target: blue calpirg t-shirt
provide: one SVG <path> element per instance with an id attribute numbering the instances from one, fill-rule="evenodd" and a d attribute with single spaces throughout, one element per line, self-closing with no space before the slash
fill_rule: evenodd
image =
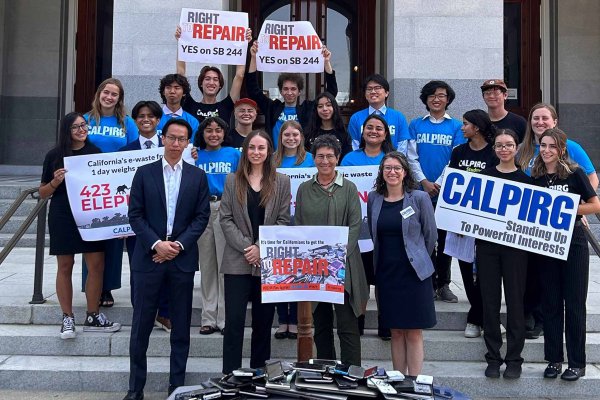
<path id="1" fill-rule="evenodd" d="M 272 133 L 274 148 L 277 149 L 280 129 L 284 122 L 291 120 L 298 120 L 298 117 L 295 106 L 290 107 L 286 105 L 283 110 L 275 124 Z"/>
<path id="2" fill-rule="evenodd" d="M 88 112 L 84 117 L 89 125 L 88 135 L 90 142 L 100 149 L 104 153 L 115 152 L 126 145 L 138 139 L 139 134 L 138 129 L 131 117 L 126 116 L 124 121 L 125 129 L 120 126 L 116 116 L 102 116 L 99 122 L 95 120 L 90 120 L 90 116 Z"/>
<path id="3" fill-rule="evenodd" d="M 241 155 L 238 150 L 230 147 L 222 147 L 217 150 L 198 150 L 198 157 L 196 161 L 196 165 L 203 170 L 206 174 L 211 195 L 220 196 L 222 195 L 227 174 L 236 172 Z"/>
<path id="4" fill-rule="evenodd" d="M 175 116 L 175 117 L 165 114 L 161 118 L 157 127 L 157 134 L 162 137 L 162 130 L 164 126 L 170 119 L 175 118 L 180 118 L 184 120 L 189 123 L 192 128 L 192 136 L 190 139 L 190 143 L 194 143 L 195 136 L 199 126 L 198 120 L 192 115 L 184 111 L 182 116 Z"/>
<path id="5" fill-rule="evenodd" d="M 284 156 L 281 163 L 280 168 L 294 168 L 313 167 L 315 166 L 312 154 L 310 153 L 306 153 L 306 156 L 302 163 L 295 165 L 297 160 L 297 156 Z"/>
<path id="6" fill-rule="evenodd" d="M 364 149 L 359 149 L 346 154 L 342 160 L 340 166 L 350 166 L 373 165 L 379 165 L 385 154 L 382 150 L 377 156 L 373 157 L 368 156 L 364 151 Z"/>

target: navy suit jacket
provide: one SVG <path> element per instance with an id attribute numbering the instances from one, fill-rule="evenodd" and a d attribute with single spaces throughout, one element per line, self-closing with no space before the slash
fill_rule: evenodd
<path id="1" fill-rule="evenodd" d="M 137 139 L 120 148 L 118 151 L 123 151 L 140 150 L 142 149 L 141 144 L 139 140 L 139 138 L 137 138 Z M 161 139 L 159 135 L 158 140 L 158 146 L 163 148 L 163 144 Z"/>
<path id="2" fill-rule="evenodd" d="M 132 270 L 140 272 L 153 270 L 157 265 L 152 259 L 153 254 L 152 245 L 158 240 L 165 240 L 167 232 L 167 217 L 166 200 L 162 164 L 162 159 L 158 161 L 139 167 L 135 174 L 131 189 L 128 215 L 130 224 L 137 238 L 132 261 Z M 197 242 L 207 225 L 210 215 L 208 182 L 205 173 L 200 169 L 183 162 L 181 181 L 171 237 L 170 241 L 179 241 L 185 248 L 171 261 L 179 270 L 186 272 L 198 271 L 199 257 Z"/>

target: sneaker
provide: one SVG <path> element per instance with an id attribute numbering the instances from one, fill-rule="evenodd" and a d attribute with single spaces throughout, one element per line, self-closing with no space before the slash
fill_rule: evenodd
<path id="1" fill-rule="evenodd" d="M 84 325 L 83 330 L 85 332 L 116 332 L 121 329 L 121 325 L 118 323 L 114 323 L 108 320 L 104 314 L 100 313 L 88 312 Z"/>
<path id="2" fill-rule="evenodd" d="M 171 333 L 172 326 L 171 325 L 170 319 L 159 315 L 157 315 L 154 325 L 159 328 L 169 333 Z"/>
<path id="3" fill-rule="evenodd" d="M 481 336 L 481 327 L 477 325 L 469 323 L 467 323 L 464 333 L 465 338 L 476 338 L 480 336 Z"/>
<path id="4" fill-rule="evenodd" d="M 66 314 L 63 314 L 63 320 L 61 329 L 60 334 L 61 339 L 74 339 L 76 336 L 76 332 L 74 320 L 74 316 L 70 316 Z"/>
<path id="5" fill-rule="evenodd" d="M 448 285 L 446 284 L 437 290 L 438 299 L 445 302 L 452 303 L 457 303 L 458 299 L 456 295 L 452 292 Z"/>

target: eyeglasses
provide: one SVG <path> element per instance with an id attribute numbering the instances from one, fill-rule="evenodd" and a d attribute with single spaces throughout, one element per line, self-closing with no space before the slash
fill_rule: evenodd
<path id="1" fill-rule="evenodd" d="M 493 146 L 495 150 L 506 150 L 504 149 L 511 150 L 513 149 L 517 146 L 513 143 L 509 143 L 505 144 L 496 144 Z"/>
<path id="2" fill-rule="evenodd" d="M 370 86 L 365 88 L 365 91 L 368 92 L 377 92 L 385 88 L 382 87 L 384 86 L 378 85 L 376 86 Z"/>
<path id="3" fill-rule="evenodd" d="M 178 137 L 173 136 L 169 135 L 166 135 L 165 138 L 168 143 L 173 144 L 176 142 L 180 143 L 181 144 L 186 144 L 189 140 L 188 138 Z"/>
<path id="4" fill-rule="evenodd" d="M 332 161 L 336 159 L 336 157 L 334 154 L 330 154 L 322 155 L 324 154 L 319 154 L 315 156 L 315 159 L 318 161 L 322 161 L 325 159 L 327 159 L 327 161 Z"/>
<path id="5" fill-rule="evenodd" d="M 427 98 L 430 100 L 438 99 L 440 100 L 444 100 L 449 96 L 446 94 L 432 94 L 427 96 Z"/>
<path id="6" fill-rule="evenodd" d="M 486 97 L 496 96 L 501 94 L 502 92 L 502 90 L 498 88 L 494 88 L 492 89 L 488 89 L 484 91 L 483 92 L 483 96 Z"/>
<path id="7" fill-rule="evenodd" d="M 405 169 L 401 166 L 397 165 L 396 166 L 384 165 L 383 167 L 383 171 L 387 173 L 389 173 L 393 171 L 397 173 L 398 173 L 404 170 Z"/>
<path id="8" fill-rule="evenodd" d="M 78 125 L 76 124 L 75 124 L 70 127 L 72 133 L 73 132 L 77 132 L 80 130 L 87 130 L 89 126 L 87 123 L 82 123 Z"/>

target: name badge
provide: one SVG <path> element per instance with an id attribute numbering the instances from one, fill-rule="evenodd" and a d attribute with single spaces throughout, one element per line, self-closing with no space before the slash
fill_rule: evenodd
<path id="1" fill-rule="evenodd" d="M 412 206 L 408 206 L 399 213 L 402 215 L 403 219 L 406 219 L 414 214 L 416 213 L 412 207 Z"/>

